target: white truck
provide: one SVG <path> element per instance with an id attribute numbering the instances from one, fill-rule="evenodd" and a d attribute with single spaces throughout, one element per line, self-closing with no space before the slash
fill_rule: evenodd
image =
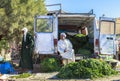
<path id="1" fill-rule="evenodd" d="M 85 23 L 88 31 L 89 42 L 94 45 L 93 50 L 94 50 L 93 54 L 96 55 L 101 54 L 108 55 L 112 55 L 116 54 L 115 37 L 116 37 L 115 32 L 115 20 L 114 18 L 110 18 L 102 17 L 98 20 L 96 20 L 96 18 L 95 13 L 94 15 L 92 10 L 91 12 L 87 13 L 62 13 L 54 12 L 48 14 L 50 15 L 43 15 L 35 16 L 34 20 L 34 24 L 35 42 L 35 49 L 36 53 L 40 54 L 41 55 L 53 55 L 57 53 L 57 44 L 59 36 L 58 33 L 62 31 L 66 33 L 69 32 L 74 34 L 75 33 L 79 33 L 77 32 L 79 28 L 80 26 L 81 28 L 82 23 Z"/>

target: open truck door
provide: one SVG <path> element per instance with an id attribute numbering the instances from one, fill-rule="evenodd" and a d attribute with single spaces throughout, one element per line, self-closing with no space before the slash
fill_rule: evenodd
<path id="1" fill-rule="evenodd" d="M 100 17 L 99 23 L 100 31 L 99 36 L 99 40 L 100 44 L 99 42 L 100 46 L 99 44 L 100 48 L 100 54 L 111 55 L 115 55 L 116 53 L 115 38 L 116 38 L 115 29 L 116 28 L 115 25 L 115 19 L 113 18 Z"/>
<path id="2" fill-rule="evenodd" d="M 57 17 L 53 16 L 36 16 L 34 19 L 34 26 L 35 40 L 35 52 L 39 54 L 53 54 L 57 51 L 56 47 L 57 49 L 57 40 L 58 36 L 57 21 Z"/>

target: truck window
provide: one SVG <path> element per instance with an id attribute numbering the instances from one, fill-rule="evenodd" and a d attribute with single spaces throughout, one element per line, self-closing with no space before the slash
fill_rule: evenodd
<path id="1" fill-rule="evenodd" d="M 51 18 L 39 18 L 41 19 L 37 19 L 36 25 L 37 23 L 36 28 L 36 32 L 52 32 L 53 30 L 53 19 Z"/>
<path id="2" fill-rule="evenodd" d="M 116 23 L 116 34 L 120 34 L 120 23 Z"/>
<path id="3" fill-rule="evenodd" d="M 100 33 L 103 34 L 114 34 L 114 27 L 115 23 L 114 22 L 102 21 L 101 20 L 101 24 Z"/>
<path id="4" fill-rule="evenodd" d="M 120 38 L 120 18 L 117 18 L 116 21 L 116 37 L 119 38 Z"/>

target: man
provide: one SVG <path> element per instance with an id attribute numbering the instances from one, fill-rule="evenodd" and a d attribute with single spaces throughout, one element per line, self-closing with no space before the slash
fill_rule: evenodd
<path id="1" fill-rule="evenodd" d="M 83 22 L 81 29 L 81 34 L 86 35 L 88 35 L 88 30 L 84 23 Z"/>
<path id="2" fill-rule="evenodd" d="M 23 36 L 22 44 L 21 53 L 21 57 L 19 66 L 21 67 L 24 72 L 27 71 L 31 73 L 33 69 L 33 65 L 32 56 L 33 51 L 34 41 L 33 37 L 28 33 L 28 29 L 27 28 L 23 28 L 22 30 Z"/>
<path id="3" fill-rule="evenodd" d="M 75 58 L 74 53 L 73 51 L 71 42 L 67 39 L 66 38 L 66 34 L 65 33 L 61 33 L 60 36 L 60 40 L 58 42 L 58 51 L 62 57 L 63 58 L 62 63 L 65 65 L 71 62 L 75 62 Z"/>

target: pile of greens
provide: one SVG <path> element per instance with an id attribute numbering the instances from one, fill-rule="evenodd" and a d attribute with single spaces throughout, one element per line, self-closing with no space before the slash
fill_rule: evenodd
<path id="1" fill-rule="evenodd" d="M 61 69 L 57 76 L 58 78 L 62 78 L 66 79 L 71 78 L 78 78 L 76 79 L 83 78 L 92 78 L 90 79 L 101 77 L 108 76 L 116 74 L 118 74 L 118 72 L 112 69 L 110 65 L 104 61 L 103 60 L 95 59 L 84 59 L 78 62 L 72 63 L 71 63 L 61 68 Z"/>
<path id="2" fill-rule="evenodd" d="M 40 68 L 42 72 L 49 72 L 58 71 L 60 68 L 60 61 L 58 59 L 54 58 L 50 57 L 52 58 L 49 57 L 48 59 L 48 57 L 44 59 L 40 64 Z"/>
<path id="3" fill-rule="evenodd" d="M 73 35 L 67 35 L 67 38 L 71 41 L 73 45 L 73 49 L 75 50 L 75 54 L 80 54 L 87 57 L 91 57 L 94 51 L 93 50 L 93 44 L 91 44 L 90 45 L 88 36 L 81 34 L 74 34 L 76 35 L 71 36 Z M 83 51 L 82 52 L 82 50 L 83 50 Z M 86 53 L 87 53 L 87 54 L 86 55 Z"/>
<path id="4" fill-rule="evenodd" d="M 78 50 L 78 54 L 82 54 L 80 55 L 87 57 L 91 57 L 91 52 L 89 50 L 81 48 L 81 49 Z"/>
<path id="5" fill-rule="evenodd" d="M 27 78 L 31 76 L 33 74 L 28 73 L 24 73 L 19 75 L 10 77 L 13 78 L 17 78 L 15 79 L 20 78 Z"/>

